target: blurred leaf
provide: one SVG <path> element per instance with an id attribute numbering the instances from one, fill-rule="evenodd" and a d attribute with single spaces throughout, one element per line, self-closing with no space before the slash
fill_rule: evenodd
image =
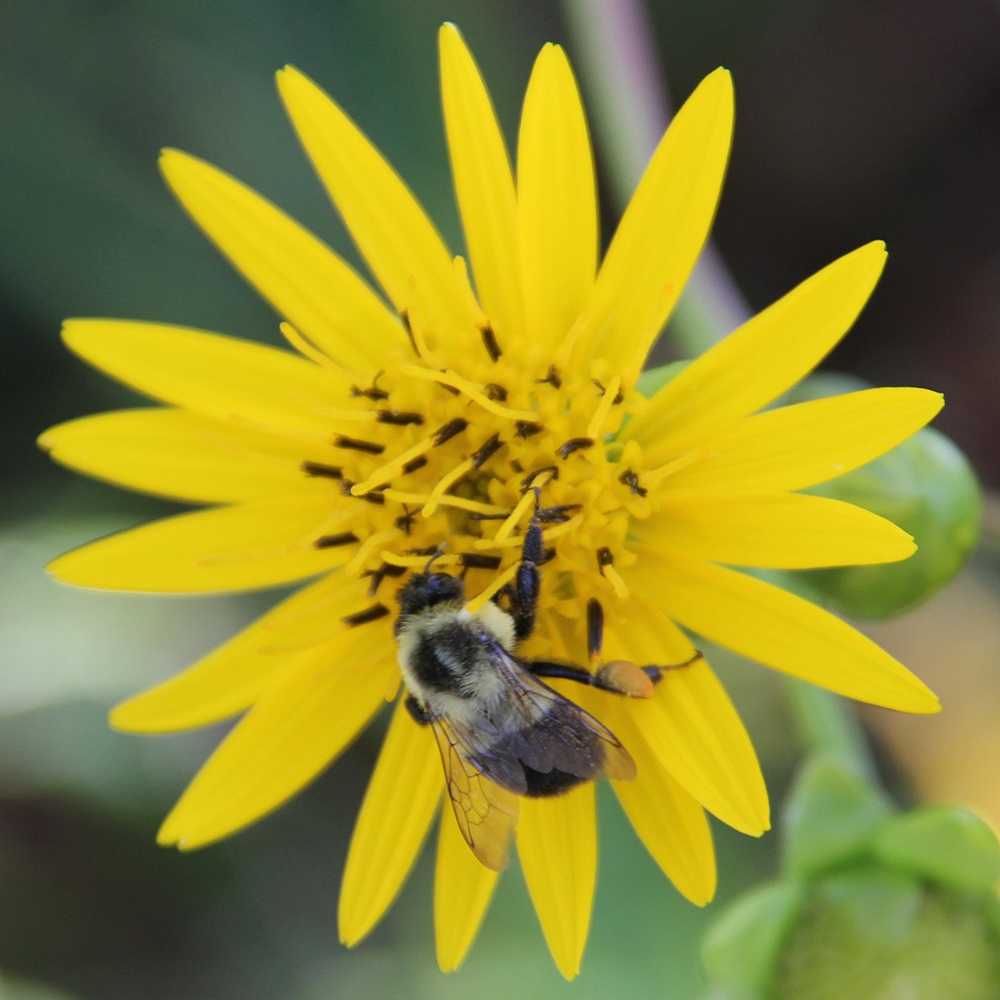
<path id="1" fill-rule="evenodd" d="M 722 1000 L 756 1000 L 767 987 L 775 959 L 801 906 L 804 889 L 796 883 L 783 881 L 758 887 L 740 898 L 726 910 L 710 928 L 702 943 L 702 959 L 708 976 L 715 990 L 711 995 Z"/>
<path id="2" fill-rule="evenodd" d="M 823 594 L 826 603 L 847 616 L 879 620 L 893 617 L 928 598 L 956 575 L 978 540 L 982 503 L 981 490 L 975 472 L 961 450 L 937 430 L 925 428 L 889 452 L 858 469 L 805 491 L 853 503 L 888 519 L 913 535 L 919 550 L 905 561 L 880 565 L 845 567 L 790 573 Z M 866 383 L 849 376 L 822 374 L 811 377 L 795 390 L 789 401 L 820 398 L 866 387 Z"/>
<path id="3" fill-rule="evenodd" d="M 794 877 L 808 877 L 847 861 L 863 852 L 879 826 L 889 814 L 890 808 L 883 796 L 861 775 L 830 756 L 816 756 L 804 766 L 786 803 L 783 815 L 784 837 L 784 868 Z"/>
<path id="4" fill-rule="evenodd" d="M 668 364 L 643 371 L 636 382 L 635 389 L 646 398 L 650 398 L 658 392 L 691 364 L 690 360 L 679 360 Z"/>
<path id="5" fill-rule="evenodd" d="M 54 555 L 128 525 L 108 517 L 57 523 L 42 521 L 24 522 L 0 532 L 0 670 L 5 681 L 0 686 L 0 714 L 21 711 L 52 703 L 85 698 L 109 701 L 151 685 L 177 671 L 236 632 L 274 599 L 274 595 L 180 598 L 100 592 L 67 587 L 49 579 L 42 568 Z"/>
<path id="6" fill-rule="evenodd" d="M 877 857 L 886 864 L 908 870 L 959 892 L 988 893 L 1000 879 L 1000 850 L 995 833 L 983 820 L 967 809 L 946 805 L 929 805 L 888 820 L 878 832 L 873 845 Z"/>

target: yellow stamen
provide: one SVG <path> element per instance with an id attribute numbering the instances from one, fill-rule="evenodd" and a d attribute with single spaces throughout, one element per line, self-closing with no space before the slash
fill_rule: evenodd
<path id="1" fill-rule="evenodd" d="M 354 557 L 346 564 L 343 571 L 346 576 L 351 577 L 358 576 L 364 567 L 364 564 L 373 550 L 398 537 L 400 533 L 399 529 L 393 528 L 388 530 L 374 533 L 362 543 Z"/>
<path id="2" fill-rule="evenodd" d="M 414 365 L 400 365 L 400 370 L 403 374 L 436 382 L 456 389 L 465 394 L 489 412 L 504 419 L 513 420 L 535 421 L 537 414 L 532 411 L 509 409 L 490 399 L 477 384 L 467 381 L 452 370 L 442 372 Z"/>
<path id="3" fill-rule="evenodd" d="M 689 466 L 712 452 L 712 447 L 708 445 L 695 449 L 664 465 L 647 473 L 641 474 L 640 483 L 647 489 L 658 485 L 667 477 Z"/>
<path id="4" fill-rule="evenodd" d="M 618 393 L 621 383 L 621 377 L 616 375 L 610 381 L 601 399 L 598 407 L 587 429 L 586 437 L 596 440 Z"/>
<path id="5" fill-rule="evenodd" d="M 476 513 L 487 514 L 507 514 L 506 508 L 504 508 L 456 496 L 446 494 L 437 498 L 437 503 L 441 506 L 450 506 Z M 430 495 L 404 492 L 392 489 L 387 489 L 381 492 L 387 499 L 406 504 L 426 504 L 430 499 Z"/>
<path id="6" fill-rule="evenodd" d="M 623 599 L 629 597 L 629 590 L 627 585 L 613 565 L 609 564 L 601 567 L 601 571 L 604 576 L 612 585 L 617 596 Z"/>
<path id="7" fill-rule="evenodd" d="M 536 496 L 533 490 L 527 490 L 521 498 L 511 514 L 501 525 L 494 538 L 495 543 L 501 543 L 509 536 L 528 510 L 536 503 Z M 545 484 L 539 482 L 540 486 Z"/>
<path id="8" fill-rule="evenodd" d="M 505 572 L 501 574 L 482 592 L 466 604 L 465 610 L 473 614 L 480 609 L 514 577 L 520 564 L 518 561 L 508 568 Z"/>
<path id="9" fill-rule="evenodd" d="M 355 484 L 351 489 L 352 496 L 361 496 L 369 492 L 375 487 L 391 480 L 402 473 L 404 467 L 411 461 L 433 448 L 436 442 L 436 434 L 432 434 L 418 442 L 408 450 L 378 468 L 363 482 Z"/>
<path id="10" fill-rule="evenodd" d="M 402 555 L 389 550 L 383 550 L 381 554 L 382 561 L 390 565 L 404 567 L 424 567 L 428 561 L 429 557 L 425 555 Z M 435 557 L 434 565 L 454 565 L 461 563 L 461 556 L 457 554 L 446 554 Z"/>
<path id="11" fill-rule="evenodd" d="M 425 518 L 432 517 L 447 490 L 464 475 L 474 467 L 473 459 L 467 459 L 461 463 L 443 476 L 433 489 L 424 505 L 422 513 Z"/>
<path id="12" fill-rule="evenodd" d="M 522 545 L 524 540 L 519 536 L 513 536 L 500 541 L 496 539 L 478 539 L 473 542 L 473 547 L 478 550 L 485 550 L 499 548 L 513 548 Z M 579 514 L 568 521 L 548 529 L 543 530 L 542 537 L 545 541 L 571 531 L 583 522 L 583 515 Z"/>
<path id="13" fill-rule="evenodd" d="M 568 367 L 570 358 L 577 341 L 589 322 L 591 315 L 591 311 L 584 311 L 579 315 L 556 352 L 555 363 L 558 368 L 563 369 Z"/>

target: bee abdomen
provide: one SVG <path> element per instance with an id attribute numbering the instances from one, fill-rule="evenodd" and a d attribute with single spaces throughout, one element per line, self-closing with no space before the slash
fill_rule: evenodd
<path id="1" fill-rule="evenodd" d="M 574 787 L 589 779 L 554 768 L 547 772 L 538 771 L 521 762 L 526 784 L 525 796 L 535 798 L 552 797 L 564 794 Z"/>

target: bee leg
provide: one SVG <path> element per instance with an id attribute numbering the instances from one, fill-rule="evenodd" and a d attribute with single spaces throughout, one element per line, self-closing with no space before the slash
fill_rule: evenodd
<path id="1" fill-rule="evenodd" d="M 427 711 L 423 708 L 412 694 L 408 694 L 404 703 L 407 710 L 413 720 L 420 726 L 426 726 L 430 724 L 431 718 Z"/>
<path id="2" fill-rule="evenodd" d="M 656 684 L 661 681 L 665 671 L 678 669 L 692 665 L 704 657 L 700 651 L 696 651 L 694 655 L 686 661 L 679 663 L 662 666 L 656 665 L 646 665 L 640 669 Z"/>
<path id="3" fill-rule="evenodd" d="M 521 559 L 515 578 L 515 585 L 511 594 L 511 606 L 510 613 L 514 621 L 515 638 L 519 642 L 529 637 L 534 628 L 540 587 L 540 575 L 538 567 L 545 559 L 545 551 L 540 523 L 536 505 L 536 512 L 525 534 Z"/>
<path id="4" fill-rule="evenodd" d="M 584 685 L 602 687 L 597 677 L 585 669 L 555 662 L 538 660 L 525 662 L 525 666 L 534 676 L 542 678 L 558 678 L 571 680 Z"/>

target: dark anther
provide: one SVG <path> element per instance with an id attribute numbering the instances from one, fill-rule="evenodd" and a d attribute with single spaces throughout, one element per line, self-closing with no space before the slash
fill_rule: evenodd
<path id="1" fill-rule="evenodd" d="M 349 627 L 354 627 L 380 619 L 390 614 L 390 610 L 385 605 L 378 603 L 369 608 L 354 614 L 342 618 L 341 621 Z"/>
<path id="2" fill-rule="evenodd" d="M 425 456 L 418 456 L 408 462 L 402 467 L 401 474 L 406 475 L 418 470 L 429 463 Z"/>
<path id="3" fill-rule="evenodd" d="M 382 563 L 378 569 L 374 570 L 365 570 L 362 575 L 372 577 L 367 596 L 374 597 L 383 579 L 387 577 L 400 577 L 406 573 L 408 567 L 386 563 Z"/>
<path id="4" fill-rule="evenodd" d="M 460 395 L 460 390 L 451 385 L 439 381 L 437 384 L 439 388 L 444 389 L 452 395 L 456 396 Z M 441 369 L 442 373 L 445 373 L 445 369 Z"/>
<path id="5" fill-rule="evenodd" d="M 484 387 L 487 396 L 491 401 L 504 402 L 508 397 L 508 392 L 504 387 L 494 383 L 487 383 Z"/>
<path id="6" fill-rule="evenodd" d="M 378 410 L 376 418 L 377 422 L 401 426 L 412 425 L 419 425 L 424 423 L 424 418 L 421 414 L 414 412 L 403 412 L 392 410 Z"/>
<path id="7" fill-rule="evenodd" d="M 530 437 L 540 432 L 544 429 L 543 425 L 534 422 L 518 420 L 515 425 L 516 427 L 516 436 L 525 439 Z"/>
<path id="8" fill-rule="evenodd" d="M 425 557 L 428 556 L 433 556 L 439 552 L 439 548 L 436 546 L 429 546 L 429 547 L 405 549 L 405 554 Z"/>
<path id="9" fill-rule="evenodd" d="M 435 434 L 435 446 L 440 446 L 458 434 L 465 430 L 468 426 L 468 421 L 462 418 L 455 418 L 441 427 Z"/>
<path id="10" fill-rule="evenodd" d="M 510 468 L 516 473 L 520 473 L 524 471 L 522 466 L 520 462 L 516 459 L 512 459 L 510 462 Z"/>
<path id="11" fill-rule="evenodd" d="M 375 455 L 379 455 L 385 450 L 385 446 L 378 443 L 352 438 L 341 435 L 336 435 L 332 442 L 335 447 L 356 450 Z"/>
<path id="12" fill-rule="evenodd" d="M 595 441 L 587 437 L 580 437 L 571 439 L 567 441 L 556 450 L 560 458 L 565 459 L 576 451 L 588 449 L 594 445 Z"/>
<path id="13" fill-rule="evenodd" d="M 408 311 L 404 308 L 399 313 L 402 324 L 407 334 L 414 352 L 419 356 L 419 352 L 412 329 L 412 326 L 409 317 Z"/>
<path id="14" fill-rule="evenodd" d="M 423 507 L 418 507 L 411 511 L 408 506 L 403 504 L 404 514 L 396 518 L 394 522 L 395 527 L 404 531 L 408 536 L 417 515 Z"/>
<path id="15" fill-rule="evenodd" d="M 350 394 L 352 398 L 364 397 L 374 401 L 384 400 L 389 398 L 389 393 L 377 386 L 377 381 L 385 372 L 380 370 L 373 378 L 371 387 L 366 389 L 361 389 L 355 385 L 351 385 Z"/>
<path id="16" fill-rule="evenodd" d="M 596 555 L 599 568 L 603 570 L 603 568 L 614 563 L 614 557 L 612 551 L 607 547 L 598 548 Z"/>
<path id="17" fill-rule="evenodd" d="M 521 481 L 521 485 L 523 488 L 522 493 L 531 487 L 537 477 L 545 472 L 551 473 L 551 480 L 559 479 L 559 469 L 555 466 L 549 466 L 534 470 L 526 475 Z"/>
<path id="18" fill-rule="evenodd" d="M 536 379 L 536 384 L 549 384 L 557 389 L 561 388 L 562 381 L 554 364 L 549 366 L 548 372 L 544 378 Z"/>
<path id="19" fill-rule="evenodd" d="M 624 393 L 620 387 L 611 405 L 618 405 L 624 401 Z M 598 379 L 592 379 L 593 384 L 600 390 L 600 396 L 604 396 L 606 393 L 606 388 Z"/>
<path id="20" fill-rule="evenodd" d="M 604 614 L 602 605 L 596 598 L 592 598 L 588 601 L 587 610 L 588 653 L 590 660 L 600 654 L 603 643 L 604 619 Z"/>
<path id="21" fill-rule="evenodd" d="M 539 509 L 536 513 L 536 517 L 539 522 L 547 524 L 555 524 L 564 523 L 570 519 L 570 512 L 576 511 L 582 509 L 582 504 L 564 504 L 551 507 Z"/>
<path id="22" fill-rule="evenodd" d="M 495 332 L 490 324 L 486 322 L 486 325 L 480 328 L 484 346 L 492 361 L 496 362 L 502 354 L 501 350 L 496 339 Z"/>
<path id="23" fill-rule="evenodd" d="M 503 446 L 504 442 L 499 439 L 499 434 L 495 433 L 472 455 L 473 469 L 478 469 Z"/>
<path id="24" fill-rule="evenodd" d="M 478 568 L 494 570 L 500 567 L 501 561 L 501 556 L 493 556 L 475 553 L 461 553 L 460 560 L 462 566 L 468 568 Z"/>
<path id="25" fill-rule="evenodd" d="M 334 479 L 342 479 L 342 468 L 322 463 L 310 461 L 303 461 L 300 467 L 305 474 L 312 477 L 324 477 Z"/>
<path id="26" fill-rule="evenodd" d="M 541 559 L 534 564 L 537 566 L 543 565 L 554 559 L 556 555 L 556 547 L 550 547 L 545 549 L 544 550 Z"/>
<path id="27" fill-rule="evenodd" d="M 319 548 L 332 548 L 360 541 L 354 532 L 349 531 L 337 534 L 320 536 L 313 543 L 314 547 Z"/>
<path id="28" fill-rule="evenodd" d="M 620 482 L 629 487 L 632 494 L 636 494 L 642 497 L 646 497 L 649 491 L 640 485 L 637 473 L 630 468 L 624 471 L 619 478 Z"/>
<path id="29" fill-rule="evenodd" d="M 505 520 L 510 516 L 510 512 L 498 514 L 490 514 L 475 512 L 468 513 L 468 520 L 478 521 L 499 520 Z"/>

